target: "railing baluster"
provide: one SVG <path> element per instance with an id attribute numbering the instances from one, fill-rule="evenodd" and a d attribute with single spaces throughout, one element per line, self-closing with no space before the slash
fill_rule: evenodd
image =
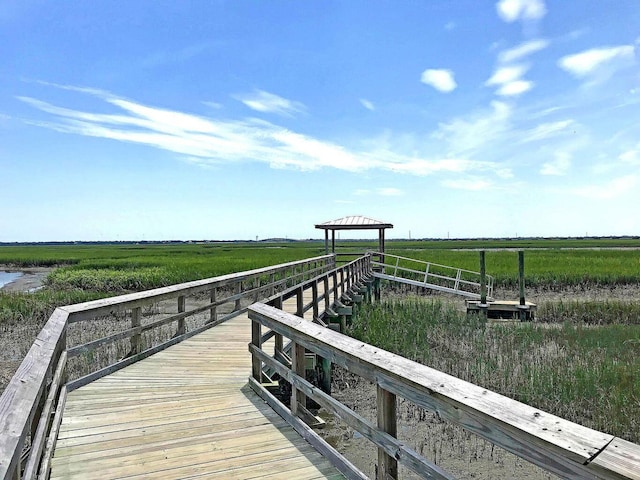
<path id="1" fill-rule="evenodd" d="M 213 288 L 210 293 L 210 303 L 214 305 L 210 308 L 210 321 L 214 323 L 217 319 L 217 307 L 215 304 L 217 301 L 217 289 Z"/>
<path id="2" fill-rule="evenodd" d="M 186 331 L 185 318 L 178 319 L 178 323 L 176 335 L 183 335 Z M 182 313 L 185 312 L 186 302 L 186 298 L 183 294 L 178 297 L 178 313 Z"/>
<path id="3" fill-rule="evenodd" d="M 132 334 L 130 341 L 131 355 L 135 355 L 141 351 L 141 336 L 140 332 Z M 141 315 L 141 307 L 133 307 L 131 313 L 131 328 L 140 327 Z"/>
<path id="4" fill-rule="evenodd" d="M 251 343 L 257 348 L 262 349 L 261 326 L 260 322 L 254 320 L 252 323 L 252 339 Z M 258 356 L 252 354 L 252 376 L 257 382 L 262 383 L 262 363 Z"/>

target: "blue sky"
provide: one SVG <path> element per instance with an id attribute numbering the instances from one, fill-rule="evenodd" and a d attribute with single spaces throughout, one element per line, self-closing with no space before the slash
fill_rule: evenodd
<path id="1" fill-rule="evenodd" d="M 364 215 L 395 224 L 391 238 L 535 236 L 639 235 L 640 227 L 640 9 L 636 0 L 364 1 L 218 1 L 214 2 L 140 1 L 52 1 L 10 0 L 0 2 L 0 241 L 306 238 L 322 236 L 313 224 L 348 215 Z"/>

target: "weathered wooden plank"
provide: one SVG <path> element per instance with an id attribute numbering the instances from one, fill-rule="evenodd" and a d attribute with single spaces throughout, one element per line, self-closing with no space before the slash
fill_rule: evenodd
<path id="1" fill-rule="evenodd" d="M 320 437 L 307 425 L 294 415 L 280 402 L 257 382 L 253 378 L 249 378 L 249 386 L 259 395 L 281 416 L 307 441 L 318 451 L 323 455 L 330 459 L 331 463 L 349 480 L 364 480 L 368 478 L 362 472 L 327 443 Z"/>
<path id="2" fill-rule="evenodd" d="M 0 461 L 0 479 L 10 478 L 17 467 L 22 450 L 37 407 L 45 389 L 46 377 L 56 363 L 55 353 L 61 350 L 59 343 L 64 337 L 68 315 L 65 310 L 58 308 L 53 313 L 38 336 L 0 398 Z"/>
<path id="3" fill-rule="evenodd" d="M 640 480 L 640 446 L 619 438 L 615 438 L 607 445 L 605 449 L 596 456 L 588 465 L 589 469 L 603 478 L 610 479 L 627 479 Z"/>
<path id="4" fill-rule="evenodd" d="M 421 406 L 437 411 L 441 416 L 458 424 L 523 458 L 566 478 L 596 478 L 584 465 L 593 456 L 612 440 L 611 436 L 573 423 L 422 365 L 350 338 L 328 329 L 324 329 L 266 305 L 257 304 L 250 307 L 250 319 L 259 321 L 268 327 L 332 361 Z"/>
<path id="5" fill-rule="evenodd" d="M 45 404 L 41 414 L 35 434 L 31 439 L 31 450 L 25 468 L 23 475 L 23 479 L 34 479 L 37 473 L 43 449 L 44 449 L 51 419 L 54 412 L 54 405 L 58 397 L 65 371 L 67 359 L 67 352 L 62 352 L 58 361 L 55 373 L 54 373 Z"/>
<path id="6" fill-rule="evenodd" d="M 68 391 L 65 387 L 61 391 L 60 396 L 52 424 L 47 441 L 47 442 L 40 466 L 38 476 L 39 479 L 47 479 L 49 474 L 51 459 L 55 450 L 57 440 L 60 427 L 62 420 L 65 405 Z"/>
<path id="7" fill-rule="evenodd" d="M 371 423 L 298 375 L 294 375 L 293 372 L 276 363 L 264 353 L 251 345 L 250 349 L 252 353 L 271 366 L 284 378 L 327 410 L 335 415 L 366 438 L 381 448 L 389 455 L 396 459 L 400 459 L 412 470 L 419 473 L 426 478 L 442 480 L 450 480 L 454 478 L 435 465 L 422 457 L 413 450 L 400 442 L 391 435 L 374 427 Z M 283 406 L 275 406 L 268 402 L 279 414 L 281 409 L 287 409 Z"/>

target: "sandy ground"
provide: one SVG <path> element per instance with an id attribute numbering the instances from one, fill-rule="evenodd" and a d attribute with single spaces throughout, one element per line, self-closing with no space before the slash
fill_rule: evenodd
<path id="1" fill-rule="evenodd" d="M 31 291 L 42 286 L 47 276 L 53 269 L 45 267 L 32 267 L 14 268 L 7 266 L 0 265 L 0 270 L 11 272 L 22 272 L 25 274 L 14 281 L 7 284 L 0 288 L 1 291 L 18 292 L 24 292 Z"/>

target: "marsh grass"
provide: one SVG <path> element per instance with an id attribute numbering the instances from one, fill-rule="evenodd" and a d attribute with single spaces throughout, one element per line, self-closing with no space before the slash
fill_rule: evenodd
<path id="1" fill-rule="evenodd" d="M 410 297 L 384 301 L 380 304 L 363 306 L 352 323 L 349 334 L 360 340 L 367 342 L 567 419 L 636 442 L 640 441 L 640 325 L 619 324 L 596 326 L 582 322 L 567 322 L 555 325 L 535 323 L 490 323 L 478 316 L 468 316 L 442 300 Z"/>
<path id="2" fill-rule="evenodd" d="M 568 322 L 574 324 L 599 325 L 640 325 L 640 304 L 630 300 L 606 299 L 601 301 L 595 300 L 572 300 L 544 301 L 539 304 L 536 314 L 536 320 L 543 322 Z"/>

